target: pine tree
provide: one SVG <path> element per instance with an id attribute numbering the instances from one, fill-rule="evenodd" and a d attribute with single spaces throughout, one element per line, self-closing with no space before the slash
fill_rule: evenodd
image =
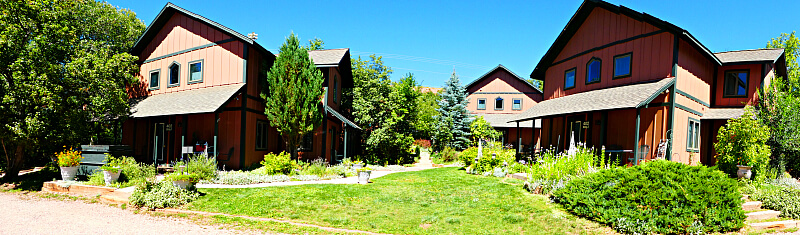
<path id="1" fill-rule="evenodd" d="M 301 47 L 297 36 L 292 33 L 283 44 L 280 49 L 280 55 L 266 75 L 268 88 L 261 91 L 261 96 L 265 101 L 265 112 L 272 126 L 276 127 L 282 136 L 293 158 L 297 159 L 298 155 L 297 150 L 302 136 L 314 130 L 322 121 L 322 115 L 320 111 L 320 101 L 323 94 L 323 77 L 321 71 L 316 68 L 306 49 Z"/>
<path id="2" fill-rule="evenodd" d="M 450 78 L 446 83 L 444 88 L 440 95 L 439 103 L 439 108 L 437 109 L 438 115 L 434 117 L 436 125 L 436 133 L 434 138 L 436 149 L 441 149 L 448 146 L 457 150 L 463 150 L 470 144 L 470 129 L 469 125 L 472 121 L 472 115 L 470 115 L 466 108 L 468 104 L 467 94 L 464 86 L 462 86 L 458 77 L 454 71 Z"/>

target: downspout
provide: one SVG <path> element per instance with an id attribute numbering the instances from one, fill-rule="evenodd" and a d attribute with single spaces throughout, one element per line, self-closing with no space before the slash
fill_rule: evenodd
<path id="1" fill-rule="evenodd" d="M 328 136 L 327 127 L 327 108 L 326 110 L 328 95 L 328 87 L 323 88 L 324 92 L 323 98 L 322 105 L 323 103 L 322 109 L 323 113 L 322 122 L 322 135 L 323 133 L 322 148 L 321 157 L 327 160 L 326 154 L 327 144 L 327 134 Z"/>

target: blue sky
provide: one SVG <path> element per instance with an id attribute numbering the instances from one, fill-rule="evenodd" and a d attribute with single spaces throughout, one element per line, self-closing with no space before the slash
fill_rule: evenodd
<path id="1" fill-rule="evenodd" d="M 465 85 L 501 63 L 526 79 L 583 1 L 578 0 L 536 1 L 304 1 L 201 1 L 173 0 L 174 4 L 220 23 L 242 34 L 256 32 L 259 36 L 257 42 L 275 54 L 289 32 L 297 33 L 303 42 L 316 37 L 324 40 L 326 49 L 350 47 L 352 55 L 366 58 L 373 53 L 383 57 L 384 64 L 393 68 L 393 81 L 410 72 L 425 86 L 442 87 L 454 68 Z M 800 10 L 800 1 L 707 1 L 685 0 L 655 1 L 617 0 L 608 2 L 647 13 L 686 29 L 713 52 L 763 48 L 769 39 L 779 36 L 783 32 L 800 31 L 800 18 L 788 16 Z M 149 25 L 167 1 L 128 0 L 109 0 L 112 5 L 133 10 L 145 24 Z"/>

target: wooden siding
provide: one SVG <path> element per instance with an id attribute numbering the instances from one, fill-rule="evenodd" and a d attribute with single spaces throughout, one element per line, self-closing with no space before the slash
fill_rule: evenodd
<path id="1" fill-rule="evenodd" d="M 708 104 L 711 104 L 711 87 L 713 83 L 714 71 L 715 64 L 714 64 L 689 44 L 683 40 L 680 40 L 679 49 L 677 89 L 686 93 Z"/>
<path id="2" fill-rule="evenodd" d="M 229 35 L 214 29 L 198 21 L 193 20 L 181 14 L 174 14 L 167 23 L 139 56 L 141 64 L 139 76 L 141 81 L 149 87 L 149 72 L 160 68 L 159 89 L 150 91 L 150 94 L 158 94 L 205 87 L 216 86 L 239 83 L 243 83 L 243 68 L 244 48 L 242 41 L 235 40 L 219 45 L 190 51 L 160 59 L 156 58 L 215 42 L 231 39 Z M 189 62 L 203 59 L 203 81 L 199 83 L 188 84 L 188 78 Z M 174 62 L 180 63 L 180 81 L 179 86 L 169 88 L 168 79 L 168 67 Z M 153 61 L 143 62 L 152 59 L 158 59 Z"/>
<path id="3" fill-rule="evenodd" d="M 326 84 L 325 82 L 324 87 L 327 87 L 327 100 L 326 104 L 335 110 L 339 111 L 339 105 L 342 99 L 342 78 L 337 66 L 333 68 L 319 68 L 322 69 L 328 70 L 327 74 L 328 78 L 325 78 Z M 333 99 L 334 93 L 333 95 L 334 90 L 333 87 L 335 83 L 337 87 L 335 88 L 336 93 L 336 100 Z M 334 77 L 335 79 L 336 82 L 334 82 Z"/>
<path id="4" fill-rule="evenodd" d="M 542 100 L 542 95 L 532 88 L 518 79 L 503 69 L 499 69 L 486 76 L 487 78 L 480 81 L 467 90 L 469 102 L 467 109 L 473 113 L 486 113 L 490 114 L 511 113 L 520 113 L 532 107 Z M 494 102 L 497 97 L 504 98 L 503 110 L 495 110 L 495 104 Z M 477 99 L 485 98 L 487 101 L 485 110 L 477 110 Z M 512 103 L 513 99 L 522 99 L 522 106 L 520 110 L 512 110 Z M 484 92 L 489 93 L 514 93 L 512 94 L 480 94 Z M 475 92 L 482 92 L 477 94 Z"/>
<path id="5" fill-rule="evenodd" d="M 737 65 L 723 66 L 718 69 L 716 89 L 716 100 L 714 105 L 728 107 L 743 107 L 747 104 L 751 104 L 755 102 L 757 97 L 758 89 L 760 89 L 763 78 L 761 77 L 763 65 L 761 64 L 745 64 L 743 65 Z M 747 97 L 739 98 L 726 98 L 724 95 L 724 84 L 726 71 L 734 71 L 737 70 L 749 70 L 748 86 L 747 91 Z M 771 72 L 766 75 L 770 78 L 773 76 Z"/>
<path id="6" fill-rule="evenodd" d="M 656 34 L 617 44 L 576 57 L 552 66 L 547 69 L 545 77 L 544 98 L 551 99 L 581 92 L 664 78 L 672 76 L 672 55 L 674 42 L 673 35 L 666 32 Z M 602 8 L 595 8 L 580 28 L 557 57 L 554 64 L 591 49 L 626 39 L 659 31 L 660 29 L 649 24 L 633 19 L 624 15 L 612 13 Z M 613 57 L 625 53 L 632 53 L 631 77 L 613 79 Z M 602 60 L 601 79 L 599 83 L 585 85 L 586 69 L 586 63 L 593 58 L 598 58 Z M 572 68 L 577 68 L 576 75 L 575 88 L 564 90 L 564 75 L 565 71 Z"/>

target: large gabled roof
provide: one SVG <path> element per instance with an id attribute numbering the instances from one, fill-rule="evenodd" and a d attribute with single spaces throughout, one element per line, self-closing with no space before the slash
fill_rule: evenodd
<path id="1" fill-rule="evenodd" d="M 316 67 L 320 68 L 331 67 L 338 67 L 341 75 L 343 79 L 342 80 L 344 87 L 353 88 L 353 77 L 352 73 L 350 56 L 350 52 L 349 48 L 340 48 L 338 49 L 334 49 L 314 50 L 308 52 L 309 56 L 313 61 Z"/>
<path id="2" fill-rule="evenodd" d="M 218 23 L 202 16 L 189 11 L 178 6 L 170 2 L 168 2 L 155 18 L 151 24 L 146 28 L 144 32 L 131 49 L 131 54 L 137 55 L 142 52 L 147 45 L 158 33 L 161 29 L 175 13 L 180 13 L 230 35 L 232 37 L 254 46 L 254 48 L 263 53 L 274 57 L 274 55 L 252 39 Z"/>
<path id="3" fill-rule="evenodd" d="M 638 12 L 624 6 L 617 6 L 601 0 L 585 0 L 577 11 L 572 17 L 555 41 L 536 66 L 531 74 L 531 78 L 543 77 L 546 70 L 554 61 L 561 51 L 596 7 L 600 7 L 614 13 L 622 14 L 637 20 L 643 21 L 668 32 L 674 33 L 686 41 L 710 60 L 714 62 L 718 65 L 722 65 L 722 63 L 713 53 L 696 39 L 687 31 L 677 26 L 648 14 L 642 12 Z"/>
<path id="4" fill-rule="evenodd" d="M 468 90 L 473 86 L 479 83 L 479 81 L 490 77 L 487 77 L 494 72 L 501 69 L 506 71 L 522 82 L 522 83 L 527 85 L 539 93 L 543 93 L 540 89 L 518 75 L 501 64 L 499 64 L 499 65 L 492 69 L 486 73 L 465 86 L 465 89 Z"/>

